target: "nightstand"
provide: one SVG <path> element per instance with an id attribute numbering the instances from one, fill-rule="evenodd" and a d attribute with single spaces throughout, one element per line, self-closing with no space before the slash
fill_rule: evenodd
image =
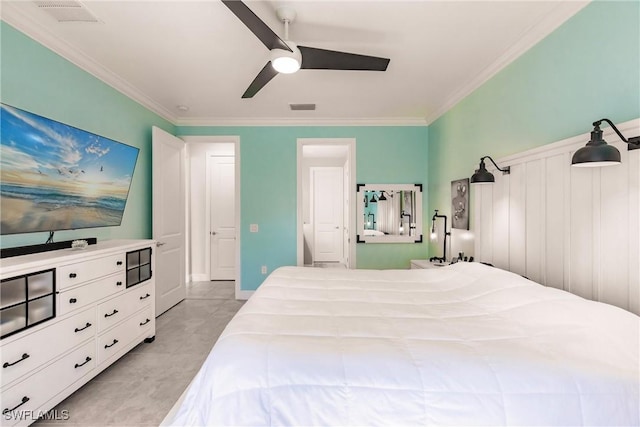
<path id="1" fill-rule="evenodd" d="M 413 269 L 427 269 L 438 268 L 447 265 L 449 265 L 449 263 L 433 262 L 426 259 L 422 260 L 411 260 L 410 263 L 410 268 Z"/>

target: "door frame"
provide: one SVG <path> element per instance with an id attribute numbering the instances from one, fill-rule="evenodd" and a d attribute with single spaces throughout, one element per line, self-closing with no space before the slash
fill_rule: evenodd
<path id="1" fill-rule="evenodd" d="M 348 223 L 349 231 L 348 235 L 349 243 L 348 263 L 347 268 L 356 269 L 356 207 L 355 203 L 356 199 L 356 188 L 355 184 L 356 170 L 356 138 L 298 138 L 297 141 L 297 249 L 297 266 L 304 266 L 304 248 L 303 225 L 303 196 L 302 179 L 303 169 L 302 165 L 303 161 L 303 147 L 306 145 L 338 145 L 347 147 L 348 179 L 348 193 L 349 201 L 348 205 L 349 213 L 349 219 Z"/>
<path id="2" fill-rule="evenodd" d="M 240 137 L 231 135 L 229 136 L 184 136 L 180 137 L 187 143 L 188 148 L 190 143 L 208 143 L 212 144 L 221 143 L 234 143 L 235 181 L 235 223 L 236 253 L 235 298 L 245 300 L 251 296 L 252 291 L 245 291 L 241 290 L 241 206 L 241 170 L 240 147 Z M 206 195 L 207 199 L 205 203 L 206 208 L 205 225 L 208 231 L 210 228 L 210 205 L 209 182 L 208 177 L 205 177 Z M 210 245 L 205 245 L 205 258 L 207 260 L 207 276 L 210 277 Z M 187 233 L 189 239 L 187 247 L 191 249 L 190 233 Z M 188 216 L 188 227 L 191 228 L 190 219 L 190 213 Z M 212 153 L 207 152 L 207 157 Z M 189 207 L 192 202 L 189 200 Z M 189 188 L 191 184 L 189 181 Z"/>

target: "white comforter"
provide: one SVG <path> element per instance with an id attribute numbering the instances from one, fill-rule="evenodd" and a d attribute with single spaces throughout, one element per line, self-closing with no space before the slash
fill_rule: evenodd
<path id="1" fill-rule="evenodd" d="M 341 270 L 287 267 L 276 270 L 230 322 L 194 380 L 172 423 L 176 425 L 622 425 L 639 425 L 639 346 L 640 318 L 621 309 L 533 283 L 514 274 L 475 263 L 461 263 L 435 270 Z"/>

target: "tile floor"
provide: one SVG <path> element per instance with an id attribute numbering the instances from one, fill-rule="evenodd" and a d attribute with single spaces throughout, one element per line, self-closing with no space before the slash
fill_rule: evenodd
<path id="1" fill-rule="evenodd" d="M 234 300 L 234 282 L 195 282 L 187 285 L 187 298 L 183 301 L 156 319 L 156 340 L 152 343 L 139 345 L 62 402 L 55 409 L 59 415 L 66 409 L 69 415 L 68 420 L 48 421 L 40 420 L 35 425 L 39 427 L 48 425 L 89 426 L 158 426 L 194 376 L 222 331 L 244 302 Z"/>

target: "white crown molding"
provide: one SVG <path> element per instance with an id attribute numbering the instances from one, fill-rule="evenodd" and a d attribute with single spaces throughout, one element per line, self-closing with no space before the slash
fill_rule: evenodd
<path id="1" fill-rule="evenodd" d="M 425 120 L 428 126 L 481 86 L 503 69 L 551 33 L 588 4 L 591 0 L 579 1 L 561 1 L 553 11 L 546 15 L 538 22 L 526 29 L 520 39 L 495 61 L 481 72 L 472 80 L 458 90 L 441 106 L 432 113 L 427 116 Z"/>
<path id="2" fill-rule="evenodd" d="M 170 122 L 175 123 L 176 117 L 169 111 L 116 74 L 101 64 L 54 35 L 40 26 L 30 17 L 10 2 L 2 2 L 2 14 L 1 19 L 26 35 L 59 55 L 67 60 L 120 92 Z"/>
<path id="3" fill-rule="evenodd" d="M 178 119 L 174 122 L 176 126 L 280 126 L 426 126 L 426 122 L 424 118 L 403 117 L 397 118 L 275 118 L 262 118 L 258 119 L 240 118 L 186 118 Z"/>

